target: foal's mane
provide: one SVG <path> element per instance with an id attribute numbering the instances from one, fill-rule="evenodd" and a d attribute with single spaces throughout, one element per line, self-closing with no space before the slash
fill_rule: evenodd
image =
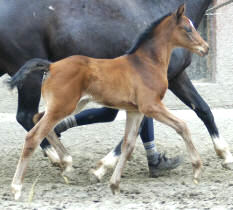
<path id="1" fill-rule="evenodd" d="M 151 38 L 153 35 L 153 29 L 157 27 L 164 19 L 172 14 L 173 13 L 168 13 L 157 20 L 153 22 L 147 27 L 146 28 L 137 38 L 134 42 L 130 49 L 126 51 L 126 54 L 131 54 L 135 52 L 141 45 L 142 44 L 147 40 Z"/>

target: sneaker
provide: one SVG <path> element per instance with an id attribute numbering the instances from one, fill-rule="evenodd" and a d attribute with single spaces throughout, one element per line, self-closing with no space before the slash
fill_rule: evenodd
<path id="1" fill-rule="evenodd" d="M 159 154 L 159 157 L 152 161 L 148 162 L 149 171 L 150 177 L 154 177 L 153 178 L 161 176 L 165 174 L 166 172 L 176 168 L 182 163 L 182 158 L 179 156 L 177 156 L 173 158 L 168 158 L 164 155 L 166 154 Z"/>

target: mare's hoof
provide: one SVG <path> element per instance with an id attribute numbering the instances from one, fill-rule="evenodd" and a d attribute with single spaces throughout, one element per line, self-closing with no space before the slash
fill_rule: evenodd
<path id="1" fill-rule="evenodd" d="M 229 162 L 231 163 L 222 163 L 222 167 L 229 170 L 233 170 L 233 162 Z"/>
<path id="2" fill-rule="evenodd" d="M 14 199 L 17 200 L 21 197 L 21 193 L 22 185 L 20 185 L 12 184 L 11 187 L 12 192 L 14 196 Z"/>
<path id="3" fill-rule="evenodd" d="M 96 176 L 94 168 L 93 170 L 92 168 L 89 172 L 89 179 L 92 184 L 95 184 L 100 182 L 101 181 L 98 176 Z"/>
<path id="4" fill-rule="evenodd" d="M 120 194 L 120 190 L 119 185 L 115 184 L 110 184 L 110 187 L 113 195 Z"/>

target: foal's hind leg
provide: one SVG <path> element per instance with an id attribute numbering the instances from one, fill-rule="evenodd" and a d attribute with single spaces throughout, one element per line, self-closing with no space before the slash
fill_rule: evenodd
<path id="1" fill-rule="evenodd" d="M 60 162 L 60 166 L 62 170 L 62 175 L 66 177 L 72 178 L 73 167 L 72 166 L 72 156 L 68 153 L 66 149 L 59 139 L 57 137 L 56 132 L 55 134 L 54 130 L 51 130 L 47 136 L 47 138 L 50 144 L 54 147 L 57 152 L 59 156 Z"/>
<path id="2" fill-rule="evenodd" d="M 72 158 L 63 145 L 58 138 L 54 131 L 53 130 L 48 134 L 47 138 L 49 142 L 52 146 L 46 148 L 51 150 L 47 153 L 48 157 L 54 165 L 59 165 L 60 168 L 63 169 L 63 172 L 68 172 L 72 171 Z M 35 124 L 43 117 L 44 113 L 45 112 L 43 112 L 35 115 L 34 114 L 33 121 Z"/>
<path id="3" fill-rule="evenodd" d="M 17 167 L 12 183 L 12 191 L 16 199 L 20 198 L 21 192 L 22 184 L 28 163 L 31 156 L 35 149 L 38 145 L 49 133 L 54 127 L 58 121 L 59 121 L 74 111 L 76 103 L 76 98 L 71 98 L 68 105 L 65 101 L 59 100 L 60 104 L 59 102 L 58 104 L 54 98 L 53 103 L 52 105 L 47 107 L 48 112 L 44 114 L 44 115 L 41 119 L 28 133 L 26 137 L 22 153 L 19 161 Z M 53 107 L 53 111 L 49 111 L 49 107 Z M 52 140 L 51 142 L 55 147 L 55 144 Z"/>
<path id="4" fill-rule="evenodd" d="M 44 153 L 48 158 L 51 161 L 52 165 L 57 166 L 59 166 L 60 168 L 61 162 L 60 158 L 57 152 L 53 146 L 51 145 L 48 146 L 43 149 Z M 42 113 L 38 113 L 33 116 L 33 123 L 35 124 L 39 122 L 39 121 L 43 116 L 45 112 L 40 112 Z"/>
<path id="5" fill-rule="evenodd" d="M 15 199 L 17 199 L 20 197 L 21 193 L 22 184 L 24 177 L 25 172 L 29 161 L 29 159 L 36 148 L 41 142 L 43 139 L 49 132 L 54 126 L 57 122 L 50 114 L 45 114 L 42 118 L 28 133 L 25 140 L 22 153 L 20 157 L 14 177 L 12 183 L 12 191 L 14 195 Z"/>
<path id="6" fill-rule="evenodd" d="M 181 135 L 184 141 L 192 162 L 194 177 L 194 182 L 195 180 L 196 182 L 200 175 L 201 171 L 202 163 L 200 157 L 193 144 L 189 130 L 185 123 L 170 113 L 162 103 L 161 101 L 160 103 L 150 106 L 152 105 L 141 107 L 140 109 L 145 115 L 150 116 L 159 121 L 175 129 L 177 133 Z"/>
<path id="7" fill-rule="evenodd" d="M 49 136 L 46 136 L 50 143 L 51 141 L 56 142 L 56 145 L 60 147 L 60 156 L 58 153 L 57 148 L 56 150 L 55 146 L 50 146 L 45 149 L 45 152 L 48 157 L 51 161 L 53 165 L 58 165 L 62 168 L 64 169 L 63 173 L 70 171 L 72 168 L 72 158 L 64 147 L 61 143 L 56 134 L 54 131 L 51 131 Z M 91 100 L 91 98 L 90 97 L 86 97 L 81 99 L 75 109 L 74 113 L 79 113 Z M 41 117 L 42 117 L 41 114 L 36 114 L 34 117 L 34 121 L 35 123 L 38 122 Z M 50 140 L 48 139 L 49 137 L 50 139 Z M 63 155 L 62 153 L 63 150 Z M 65 155 L 65 159 L 64 157 Z"/>
<path id="8" fill-rule="evenodd" d="M 124 140 L 122 146 L 121 154 L 118 162 L 112 176 L 110 180 L 110 187 L 112 191 L 113 195 L 114 194 L 117 192 L 119 192 L 119 188 L 120 180 L 123 170 L 127 160 L 130 156 L 135 146 L 136 140 L 137 137 L 140 124 L 143 118 L 143 114 L 142 114 L 138 112 L 127 112 L 127 119 L 126 124 L 125 135 Z"/>
<path id="9" fill-rule="evenodd" d="M 55 150 L 58 157 L 59 162 L 57 162 L 62 170 L 62 175 L 66 177 L 71 177 L 71 172 L 73 172 L 72 161 L 72 157 L 68 152 L 64 146 L 58 138 L 54 130 L 51 130 L 47 136 L 48 137 L 46 137 Z M 35 115 L 33 119 L 36 124 L 40 119 L 41 119 L 44 114 L 44 112 L 43 112 Z M 84 104 L 88 104 L 86 100 Z M 51 161 L 54 163 L 54 160 Z"/>

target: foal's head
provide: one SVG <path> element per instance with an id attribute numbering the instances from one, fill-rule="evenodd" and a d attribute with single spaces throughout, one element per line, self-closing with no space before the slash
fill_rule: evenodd
<path id="1" fill-rule="evenodd" d="M 175 27 L 172 34 L 174 43 L 175 45 L 183 47 L 188 49 L 194 53 L 196 53 L 201 56 L 207 55 L 209 47 L 208 45 L 202 38 L 196 30 L 191 20 L 184 16 L 185 8 L 184 4 L 178 8 L 176 12 L 172 14 L 170 18 L 172 18 L 173 24 L 175 24 Z"/>

